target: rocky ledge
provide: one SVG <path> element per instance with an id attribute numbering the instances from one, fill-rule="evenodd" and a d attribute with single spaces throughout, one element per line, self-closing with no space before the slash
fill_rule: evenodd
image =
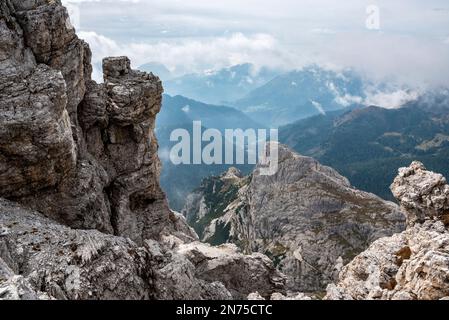
<path id="1" fill-rule="evenodd" d="M 327 289 L 326 299 L 384 299 L 407 300 L 415 299 L 428 300 L 449 299 L 449 232 L 448 228 L 449 202 L 449 186 L 443 176 L 433 172 L 427 171 L 422 163 L 414 162 L 409 167 L 400 169 L 397 177 L 391 187 L 393 193 L 401 204 L 407 217 L 408 225 L 406 231 L 376 241 L 368 248 L 342 269 L 337 284 L 331 284 Z"/>
<path id="2" fill-rule="evenodd" d="M 95 230 L 75 230 L 52 221 L 39 213 L 26 210 L 14 203 L 0 199 L 0 299 L 184 299 L 241 299 L 257 289 L 265 296 L 284 290 L 285 278 L 276 271 L 273 264 L 266 256 L 258 254 L 246 256 L 238 252 L 237 248 L 227 246 L 215 247 L 199 243 L 184 244 L 180 239 L 170 236 L 163 241 L 145 240 L 141 247 L 129 239 L 105 234 Z"/>

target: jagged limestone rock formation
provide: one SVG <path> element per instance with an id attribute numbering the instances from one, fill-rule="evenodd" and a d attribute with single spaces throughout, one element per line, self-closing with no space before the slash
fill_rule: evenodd
<path id="1" fill-rule="evenodd" d="M 275 300 L 273 301 L 280 300 L 295 300 L 297 301 L 301 300 L 305 300 L 309 301 L 314 299 L 302 293 L 289 293 L 286 295 L 281 294 L 283 293 L 273 293 L 269 298 L 269 300 Z M 249 294 L 247 298 L 249 300 L 253 300 L 257 301 L 266 300 L 258 293 L 260 292 L 255 292 L 250 294 Z"/>
<path id="2" fill-rule="evenodd" d="M 393 193 L 404 208 L 408 223 L 407 229 L 401 233 L 375 241 L 367 250 L 363 252 L 341 270 L 338 283 L 328 286 L 326 299 L 382 299 L 409 300 L 413 299 L 428 300 L 447 299 L 449 295 L 449 244 L 448 215 L 449 187 L 444 177 L 439 174 L 427 171 L 422 163 L 414 162 L 409 167 L 400 169 L 397 177 L 391 187 Z"/>
<path id="3" fill-rule="evenodd" d="M 195 230 L 202 239 L 202 240 L 214 245 L 226 243 L 231 236 L 229 233 L 233 231 L 229 229 L 230 224 L 228 223 L 227 216 L 222 214 L 228 211 L 228 204 L 236 202 L 236 198 L 245 197 L 245 188 L 250 181 L 248 177 L 244 177 L 236 168 L 231 167 L 228 171 L 218 177 L 212 177 L 204 179 L 200 188 L 189 195 L 186 200 L 186 204 L 183 209 L 182 214 L 186 217 L 187 221 Z M 243 198 L 238 203 L 243 202 Z"/>
<path id="4" fill-rule="evenodd" d="M 449 223 L 449 186 L 443 175 L 427 171 L 423 164 L 419 162 L 413 162 L 409 167 L 399 169 L 399 174 L 395 179 L 391 187 L 393 194 L 399 201 L 407 219 L 408 224 L 412 225 L 416 223 L 421 223 L 430 218 L 434 217 L 444 221 L 445 223 Z"/>
<path id="5" fill-rule="evenodd" d="M 60 1 L 35 0 L 31 1 L 7 0 L 1 4 L 0 88 L 0 196 L 16 201 L 41 212 L 49 217 L 74 228 L 95 229 L 112 234 L 129 237 L 139 243 L 148 238 L 158 238 L 161 233 L 179 232 L 178 236 L 187 240 L 195 239 L 188 228 L 173 224 L 177 219 L 169 209 L 164 194 L 159 185 L 160 164 L 157 154 L 157 142 L 153 132 L 155 118 L 161 107 L 162 84 L 155 75 L 131 70 L 127 57 L 109 58 L 104 61 L 104 84 L 97 84 L 91 80 L 90 50 L 87 44 L 78 38 Z"/>
<path id="6" fill-rule="evenodd" d="M 9 1 L 2 1 L 0 5 L 0 36 L 0 111 L 0 176 L 1 196 L 18 197 L 32 194 L 36 188 L 50 188 L 61 182 L 68 173 L 76 167 L 76 154 L 68 112 L 66 108 L 67 102 L 67 95 L 66 84 L 60 72 L 46 65 L 39 65 L 31 48 L 26 45 L 24 31 L 17 21 L 13 4 Z"/>
<path id="7" fill-rule="evenodd" d="M 231 295 L 224 285 L 214 280 L 206 281 L 195 277 L 196 271 L 195 266 L 184 256 L 168 249 L 166 246 L 153 240 L 146 240 L 142 248 L 128 239 L 105 234 L 95 230 L 75 230 L 56 223 L 38 213 L 26 210 L 14 203 L 0 199 L 0 227 L 9 230 L 0 237 L 0 299 L 40 299 L 44 298 L 65 299 L 230 299 Z"/>
<path id="8" fill-rule="evenodd" d="M 189 259 L 191 255 L 176 249 L 198 238 L 182 216 L 170 210 L 159 184 L 160 164 L 157 154 L 158 145 L 153 131 L 156 115 L 161 107 L 162 84 L 156 76 L 131 69 L 129 59 L 125 57 L 106 58 L 103 62 L 104 84 L 98 84 L 91 80 L 91 54 L 88 45 L 77 37 L 60 0 L 3 0 L 0 4 L 0 299 L 225 299 L 236 298 L 250 293 L 230 282 L 231 294 L 223 283 L 248 272 L 248 265 L 256 260 L 238 253 L 221 252 L 221 274 L 210 272 L 203 275 Z M 267 275 L 278 275 L 271 264 L 258 263 L 251 274 L 268 294 L 282 288 Z"/>
<path id="9" fill-rule="evenodd" d="M 239 252 L 238 248 L 232 244 L 225 244 L 217 247 L 213 247 L 207 244 L 196 242 L 184 244 L 179 247 L 178 252 L 185 256 L 195 265 L 197 277 L 206 281 L 219 280 L 229 289 L 233 296 L 239 299 L 245 299 L 252 291 L 257 290 L 262 296 L 270 296 L 274 291 L 284 290 L 285 284 L 285 276 L 278 272 L 274 266 L 273 262 L 266 256 L 259 253 L 255 253 L 249 256 L 245 256 Z"/>
<path id="10" fill-rule="evenodd" d="M 304 157 L 294 153 L 284 146 L 279 145 L 279 171 L 273 176 L 260 175 L 260 164 L 249 177 L 243 177 L 233 170 L 219 177 L 207 179 L 200 188 L 192 195 L 183 211 L 190 223 L 197 228 L 203 240 L 215 244 L 230 242 L 237 244 L 245 253 L 258 252 L 266 254 L 277 264 L 278 269 L 288 276 L 288 288 L 294 291 L 307 292 L 324 291 L 327 284 L 333 281 L 342 265 L 367 248 L 374 240 L 404 230 L 404 218 L 397 205 L 383 200 L 372 194 L 353 189 L 347 179 L 338 174 L 335 170 L 321 165 L 312 158 Z"/>

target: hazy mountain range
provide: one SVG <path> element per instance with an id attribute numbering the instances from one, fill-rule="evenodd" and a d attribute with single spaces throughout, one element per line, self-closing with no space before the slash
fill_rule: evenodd
<path id="1" fill-rule="evenodd" d="M 200 74 L 189 74 L 179 77 L 170 79 L 166 79 L 167 75 L 165 70 L 163 74 L 164 86 L 165 92 L 172 95 L 182 95 L 211 104 L 228 104 L 244 97 L 253 90 L 263 85 L 277 76 L 280 72 L 266 68 L 257 69 L 254 65 L 248 64 L 242 64 L 218 70 L 210 70 Z"/>
<path id="2" fill-rule="evenodd" d="M 172 95 L 180 95 L 210 104 L 223 104 L 234 107 L 242 111 L 256 121 L 271 127 L 287 124 L 300 119 L 334 110 L 340 109 L 359 104 L 366 98 L 363 80 L 358 74 L 350 70 L 338 72 L 324 69 L 314 65 L 309 66 L 302 69 L 285 73 L 265 68 L 258 69 L 250 64 L 244 64 L 218 70 L 195 74 L 189 74 L 179 77 L 173 77 L 168 69 L 161 64 L 149 63 L 140 67 L 146 71 L 152 71 L 156 74 L 160 74 L 163 81 L 165 93 Z"/>
<path id="3" fill-rule="evenodd" d="M 325 70 L 316 66 L 311 66 L 298 71 L 294 71 L 280 75 L 264 85 L 252 91 L 243 98 L 235 102 L 236 106 L 257 121 L 270 126 L 275 126 L 284 125 L 300 119 L 319 114 L 323 114 L 329 111 L 341 109 L 362 103 L 365 97 L 363 80 L 358 75 L 351 71 L 347 71 L 338 73 L 333 71 Z"/>
<path id="4" fill-rule="evenodd" d="M 192 130 L 192 121 L 200 120 L 204 128 L 229 129 L 263 128 L 280 126 L 280 140 L 301 154 L 311 156 L 334 168 L 347 177 L 355 187 L 372 192 L 386 199 L 393 199 L 389 187 L 398 167 L 407 165 L 414 159 L 424 161 L 430 169 L 448 174 L 447 161 L 449 151 L 448 90 L 441 90 L 427 93 L 397 109 L 388 109 L 383 106 L 365 106 L 367 99 L 366 89 L 367 85 L 362 77 L 353 71 L 348 70 L 341 72 L 326 70 L 314 65 L 303 69 L 278 75 L 267 70 L 259 70 L 256 81 L 242 85 L 242 81 L 252 74 L 253 66 L 248 64 L 231 67 L 206 74 L 189 75 L 164 82 L 168 91 L 190 94 L 204 100 L 196 100 L 179 95 L 174 96 L 164 95 L 162 111 L 157 118 L 157 133 L 161 147 L 160 156 L 164 165 L 161 182 L 174 208 L 180 210 L 188 193 L 198 186 L 203 178 L 221 173 L 230 167 L 225 165 L 197 165 L 175 166 L 169 161 L 168 154 L 174 143 L 169 141 L 171 131 L 177 128 Z M 226 106 L 203 103 L 213 99 L 223 101 L 231 101 Z M 238 168 L 246 172 L 253 168 L 249 165 Z M 214 84 L 206 91 L 207 81 Z M 379 90 L 389 90 L 380 84 Z"/>
<path id="5" fill-rule="evenodd" d="M 176 129 L 185 129 L 192 135 L 193 121 L 201 121 L 203 131 L 208 128 L 219 129 L 222 133 L 226 129 L 234 129 L 263 128 L 263 126 L 257 123 L 240 111 L 230 107 L 205 104 L 179 95 L 174 97 L 164 94 L 161 112 L 157 115 L 156 132 L 160 146 L 159 153 L 163 166 L 161 177 L 161 184 L 168 196 L 172 208 L 176 210 L 181 210 L 187 195 L 200 184 L 202 179 L 207 176 L 216 175 L 228 169 L 231 165 L 207 165 L 203 164 L 195 165 L 173 165 L 169 157 L 170 150 L 178 142 L 170 142 L 170 136 L 171 132 Z M 238 168 L 245 172 L 251 171 L 252 165 L 242 165 Z"/>
<path id="6" fill-rule="evenodd" d="M 240 128 L 244 129 L 251 128 L 262 128 L 263 126 L 250 118 L 242 112 L 234 108 L 228 106 L 207 104 L 180 95 L 172 96 L 165 94 L 163 96 L 163 105 L 160 113 L 157 117 L 157 127 L 172 126 L 180 124 L 188 124 L 192 127 L 192 121 L 201 121 L 203 126 L 220 130 L 231 128 Z"/>
<path id="7" fill-rule="evenodd" d="M 448 96 L 441 94 L 428 94 L 415 101 L 397 109 L 387 109 L 373 106 L 349 111 L 338 111 L 305 119 L 284 127 L 280 128 L 280 140 L 288 145 L 301 154 L 311 156 L 336 169 L 350 180 L 352 184 L 361 189 L 372 192 L 386 199 L 394 199 L 388 187 L 396 174 L 398 167 L 407 166 L 414 160 L 419 160 L 426 164 L 428 169 L 448 175 L 449 171 L 448 161 L 449 155 L 449 111 Z"/>

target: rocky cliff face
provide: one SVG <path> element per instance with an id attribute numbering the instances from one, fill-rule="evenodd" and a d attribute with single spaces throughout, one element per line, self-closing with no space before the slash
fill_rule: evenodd
<path id="1" fill-rule="evenodd" d="M 125 57 L 104 59 L 104 84 L 97 84 L 91 80 L 90 51 L 88 45 L 78 38 L 70 24 L 66 9 L 57 1 L 2 1 L 1 72 L 0 159 L 0 196 L 10 199 L 42 212 L 49 217 L 74 228 L 95 229 L 108 233 L 128 237 L 139 243 L 148 238 L 157 238 L 162 232 L 175 232 L 177 219 L 169 210 L 164 194 L 159 185 L 160 164 L 157 155 L 157 143 L 153 131 L 155 118 L 161 107 L 162 84 L 157 77 L 147 73 L 131 70 L 129 60 Z M 179 231 L 189 231 L 185 228 Z"/>
<path id="2" fill-rule="evenodd" d="M 404 232 L 375 241 L 368 249 L 359 255 L 340 272 L 338 284 L 329 285 L 326 299 L 383 299 L 406 300 L 417 299 L 426 300 L 449 299 L 449 232 L 448 228 L 449 202 L 449 186 L 443 176 L 426 170 L 422 163 L 414 162 L 409 167 L 400 169 L 397 177 L 391 187 L 393 193 L 400 203 L 407 217 L 408 226 Z"/>
<path id="3" fill-rule="evenodd" d="M 214 267 L 209 265 L 203 274 L 194 255 L 182 245 L 197 239 L 197 235 L 187 225 L 183 217 L 171 211 L 159 185 L 160 163 L 157 154 L 158 145 L 153 131 L 156 115 L 161 107 L 162 86 L 160 80 L 152 74 L 132 70 L 126 57 L 107 58 L 103 60 L 104 83 L 98 84 L 91 80 L 91 54 L 88 45 L 77 37 L 65 9 L 59 0 L 2 0 L 0 4 L 0 298 L 25 299 L 43 298 L 70 299 L 227 299 L 245 296 L 255 289 L 238 277 L 244 273 L 251 279 L 260 279 L 258 290 L 266 294 L 283 289 L 282 277 L 266 258 L 244 256 L 236 250 L 230 251 L 225 248 L 205 248 L 216 253 L 208 259 L 221 271 L 213 273 Z M 247 268 L 254 261 L 254 268 Z"/>
<path id="4" fill-rule="evenodd" d="M 323 291 L 328 283 L 333 281 L 341 267 L 377 239 L 404 230 L 404 217 L 397 205 L 384 201 L 376 196 L 352 188 L 348 180 L 332 169 L 321 165 L 313 159 L 295 154 L 286 147 L 279 145 L 279 171 L 273 176 L 261 176 L 258 166 L 250 177 L 242 177 L 234 168 L 221 176 L 209 179 L 204 182 L 201 188 L 191 195 L 183 212 L 205 241 L 215 244 L 222 242 L 234 242 L 246 252 L 261 252 L 268 255 L 277 265 L 278 269 L 287 275 L 289 289 L 300 291 Z"/>

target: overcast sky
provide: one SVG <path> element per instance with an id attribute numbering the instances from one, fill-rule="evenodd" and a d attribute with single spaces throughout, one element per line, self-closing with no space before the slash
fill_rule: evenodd
<path id="1" fill-rule="evenodd" d="M 62 0 L 65 4 L 69 3 L 69 10 L 79 35 L 89 42 L 94 53 L 94 62 L 99 62 L 104 55 L 129 55 L 134 67 L 153 61 L 162 63 L 175 73 L 198 72 L 248 62 L 261 66 L 268 66 L 287 69 L 299 68 L 311 62 L 336 68 L 352 67 L 373 78 L 392 79 L 412 85 L 443 85 L 449 83 L 449 0 L 391 0 L 375 1 L 353 0 L 185 0 Z M 371 30 L 366 27 L 367 9 L 371 5 L 376 5 L 380 11 L 380 30 Z"/>

